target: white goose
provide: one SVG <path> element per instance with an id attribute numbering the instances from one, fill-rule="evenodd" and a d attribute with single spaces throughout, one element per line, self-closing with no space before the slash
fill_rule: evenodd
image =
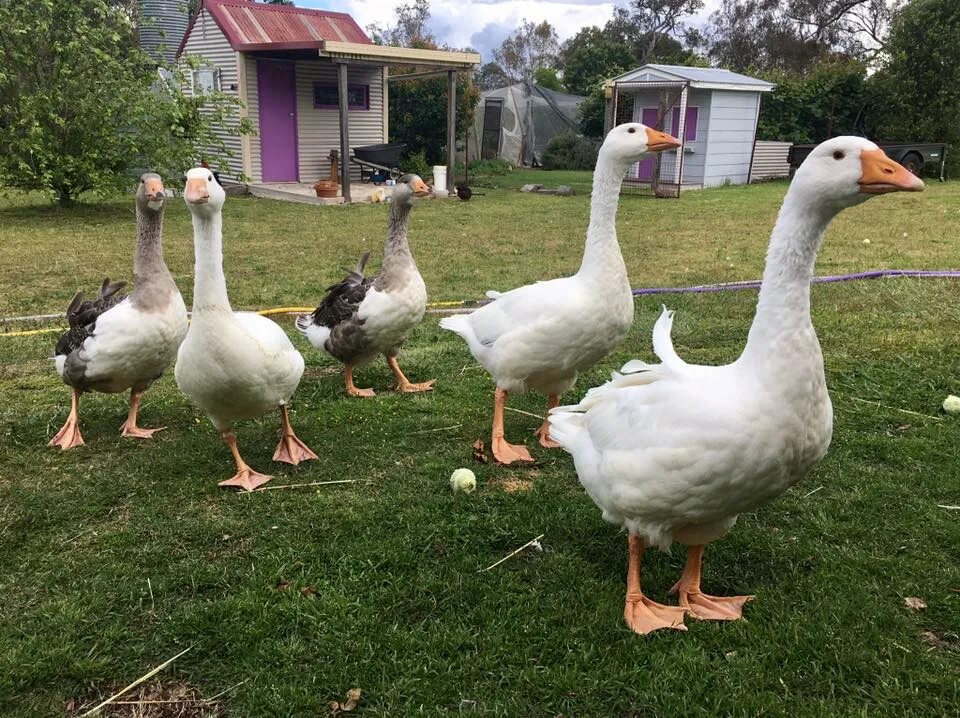
<path id="1" fill-rule="evenodd" d="M 279 407 L 282 423 L 282 435 L 273 460 L 294 464 L 317 457 L 294 433 L 289 421 L 287 405 L 304 372 L 304 361 L 279 325 L 267 318 L 251 312 L 232 312 L 228 297 L 222 262 L 222 208 L 226 194 L 207 168 L 193 168 L 187 174 L 185 200 L 193 218 L 196 267 L 192 316 L 189 331 L 178 353 L 175 375 L 179 388 L 206 412 L 230 448 L 236 463 L 237 473 L 220 486 L 236 486 L 249 491 L 273 478 L 255 471 L 241 459 L 232 425 L 235 420 L 253 418 Z"/>
<path id="2" fill-rule="evenodd" d="M 922 190 L 923 183 L 864 138 L 839 137 L 820 144 L 799 168 L 785 198 L 771 238 L 756 313 L 743 354 L 726 366 L 687 365 L 674 351 L 670 337 L 672 314 L 664 310 L 653 331 L 653 347 L 662 363 L 654 366 L 631 360 L 608 384 L 590 390 L 578 406 L 556 408 L 549 418 L 554 438 L 573 455 L 579 479 L 606 519 L 628 529 L 629 556 L 625 618 L 631 629 L 642 634 L 660 628 L 684 629 L 683 616 L 687 612 L 699 619 L 734 620 L 742 616 L 742 606 L 752 596 L 712 597 L 700 591 L 701 563 L 705 545 L 727 534 L 740 514 L 774 499 L 802 478 L 826 453 L 832 435 L 832 409 L 826 386 L 822 355 L 810 316 L 810 286 L 816 254 L 827 226 L 836 214 L 879 193 Z M 675 540 L 690 546 L 686 567 L 673 592 L 679 592 L 679 608 L 651 602 L 641 591 L 639 566 L 645 546 L 667 547 Z"/>
<path id="3" fill-rule="evenodd" d="M 135 289 L 127 298 L 118 292 L 126 283 L 105 280 L 96 299 L 86 302 L 80 292 L 75 295 L 66 312 L 70 328 L 57 342 L 55 353 L 56 368 L 64 382 L 73 388 L 71 411 L 64 425 L 48 444 L 65 450 L 84 444 L 79 428 L 78 415 L 79 397 L 85 391 L 116 393 L 130 389 L 130 406 L 127 419 L 122 426 L 122 435 L 126 437 L 149 438 L 160 429 L 148 429 L 138 426 L 137 421 L 141 395 L 172 363 L 187 331 L 187 315 L 183 300 L 164 261 L 162 246 L 162 229 L 165 195 L 161 178 L 152 172 L 141 176 L 136 198 L 137 242 L 134 260 Z"/>
<path id="4" fill-rule="evenodd" d="M 574 386 L 579 372 L 586 370 L 613 350 L 627 334 L 633 322 L 634 302 L 625 266 L 617 240 L 615 223 L 621 185 L 627 169 L 647 154 L 680 146 L 676 138 L 638 123 L 627 123 L 612 129 L 601 146 L 593 178 L 590 218 L 581 267 L 575 275 L 528 285 L 503 293 L 487 292 L 494 301 L 471 313 L 444 318 L 439 325 L 464 337 L 474 358 L 492 375 L 496 384 L 491 447 L 497 462 L 533 461 L 526 447 L 509 444 L 504 438 L 503 415 L 507 394 L 532 388 L 548 395 L 548 409 L 558 405 L 559 396 Z M 542 446 L 549 448 L 558 446 L 551 439 L 547 421 L 537 431 Z"/>

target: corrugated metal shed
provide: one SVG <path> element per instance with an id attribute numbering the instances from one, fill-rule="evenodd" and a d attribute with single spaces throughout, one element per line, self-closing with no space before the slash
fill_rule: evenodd
<path id="1" fill-rule="evenodd" d="M 349 14 L 289 6 L 255 3 L 248 0 L 203 0 L 201 7 L 209 12 L 228 40 L 232 48 L 239 51 L 311 49 L 317 49 L 323 46 L 324 41 L 335 41 L 372 44 L 370 39 Z M 194 24 L 194 20 L 183 39 L 180 50 L 184 47 Z"/>

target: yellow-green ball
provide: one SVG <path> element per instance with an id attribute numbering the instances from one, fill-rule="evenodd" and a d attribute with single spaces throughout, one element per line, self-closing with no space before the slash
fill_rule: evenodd
<path id="1" fill-rule="evenodd" d="M 476 477 L 472 470 L 465 468 L 461 468 L 454 471 L 450 477 L 450 483 L 451 487 L 456 494 L 458 492 L 471 493 L 476 489 Z"/>
<path id="2" fill-rule="evenodd" d="M 942 405 L 944 411 L 951 414 L 960 413 L 960 397 L 953 395 L 948 395 Z"/>

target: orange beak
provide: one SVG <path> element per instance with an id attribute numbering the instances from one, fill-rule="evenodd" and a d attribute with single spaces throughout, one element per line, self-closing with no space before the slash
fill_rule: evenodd
<path id="1" fill-rule="evenodd" d="M 680 147 L 681 143 L 678 139 L 666 133 L 646 127 L 647 141 L 647 150 L 650 152 L 657 152 Z"/>
<path id="2" fill-rule="evenodd" d="M 207 187 L 206 181 L 202 179 L 188 179 L 186 184 L 185 193 L 185 199 L 188 203 L 195 204 L 199 204 L 206 203 L 209 198 L 209 193 Z"/>
<path id="3" fill-rule="evenodd" d="M 145 196 L 148 201 L 164 200 L 164 189 L 162 181 L 158 179 L 147 179 L 145 182 Z"/>
<path id="4" fill-rule="evenodd" d="M 861 161 L 862 173 L 859 183 L 861 193 L 870 194 L 881 194 L 900 191 L 920 191 L 924 190 L 924 184 L 920 178 L 914 175 L 901 165 L 888 158 L 882 150 L 861 150 Z"/>
<path id="5" fill-rule="evenodd" d="M 421 197 L 429 195 L 431 191 L 429 186 L 421 179 L 416 179 L 413 184 L 412 187 L 414 195 L 418 197 Z"/>

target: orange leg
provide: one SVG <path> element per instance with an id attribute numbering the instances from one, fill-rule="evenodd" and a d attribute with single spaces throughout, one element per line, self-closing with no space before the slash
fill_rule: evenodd
<path id="1" fill-rule="evenodd" d="M 282 418 L 282 435 L 272 460 L 296 465 L 305 460 L 318 459 L 317 455 L 296 436 L 289 421 L 288 412 L 286 405 L 280 405 L 280 410 Z"/>
<path id="2" fill-rule="evenodd" d="M 143 391 L 131 390 L 130 407 L 127 419 L 122 426 L 122 436 L 126 437 L 145 438 L 152 438 L 153 434 L 167 427 L 163 427 L 152 429 L 147 429 L 137 426 L 137 417 L 141 398 Z"/>
<path id="3" fill-rule="evenodd" d="M 229 479 L 219 482 L 219 486 L 236 486 L 246 491 L 251 491 L 269 481 L 274 477 L 257 472 L 244 462 L 239 452 L 234 432 L 230 430 L 221 432 L 221 436 L 230 448 L 237 467 L 237 473 Z"/>
<path id="4" fill-rule="evenodd" d="M 736 620 L 742 618 L 742 608 L 745 603 L 754 599 L 753 595 L 726 597 L 715 597 L 700 592 L 701 567 L 705 545 L 696 545 L 689 548 L 687 561 L 681 579 L 671 588 L 671 593 L 679 593 L 679 603 L 694 617 L 703 620 Z"/>
<path id="5" fill-rule="evenodd" d="M 414 384 L 409 381 L 400 368 L 395 356 L 388 356 L 387 361 L 395 376 L 397 381 L 397 390 L 403 393 L 415 393 L 424 392 L 432 390 L 435 380 Z"/>
<path id="6" fill-rule="evenodd" d="M 508 392 L 498 387 L 495 392 L 495 402 L 492 431 L 492 451 L 497 462 L 503 464 L 510 464 L 515 461 L 532 462 L 533 458 L 525 447 L 508 443 L 504 438 L 504 408 Z"/>
<path id="7" fill-rule="evenodd" d="M 85 445 L 79 429 L 78 418 L 78 410 L 80 391 L 74 388 L 72 395 L 70 413 L 64 425 L 54 437 L 49 441 L 48 446 L 58 446 L 63 450 Z"/>
<path id="8" fill-rule="evenodd" d="M 668 628 L 684 631 L 688 630 L 683 621 L 685 612 L 684 608 L 663 605 L 654 602 L 642 594 L 640 578 L 640 567 L 644 550 L 643 540 L 631 533 L 628 538 L 629 551 L 626 600 L 624 610 L 624 618 L 629 627 L 636 633 L 643 635 L 659 629 Z"/>
<path id="9" fill-rule="evenodd" d="M 353 379 L 353 366 L 350 364 L 345 364 L 345 381 L 347 392 L 351 396 L 367 398 L 375 396 L 375 393 L 373 389 L 362 389 L 355 387 Z"/>
<path id="10" fill-rule="evenodd" d="M 549 429 L 549 421 L 545 418 L 544 422 L 535 432 L 539 437 L 540 444 L 545 448 L 559 448 L 560 444 L 551 439 Z M 547 414 L 549 415 L 549 411 L 559 405 L 559 395 L 552 394 L 548 396 Z"/>

